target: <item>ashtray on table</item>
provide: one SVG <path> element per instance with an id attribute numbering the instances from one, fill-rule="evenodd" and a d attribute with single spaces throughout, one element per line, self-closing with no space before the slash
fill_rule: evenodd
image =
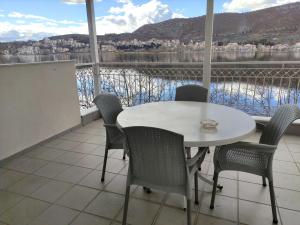
<path id="1" fill-rule="evenodd" d="M 204 120 L 203 120 L 199 123 L 201 124 L 203 128 L 208 129 L 214 129 L 218 126 L 218 122 L 214 120 L 210 119 L 206 119 Z"/>

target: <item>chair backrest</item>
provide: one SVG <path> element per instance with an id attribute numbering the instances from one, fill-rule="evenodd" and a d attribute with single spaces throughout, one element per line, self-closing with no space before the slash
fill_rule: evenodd
<path id="1" fill-rule="evenodd" d="M 129 173 L 133 180 L 137 180 L 144 184 L 154 185 L 160 187 L 185 186 L 187 179 L 187 172 L 184 151 L 184 139 L 182 135 L 161 129 L 149 127 L 129 127 L 123 129 L 127 142 L 126 142 L 130 160 L 130 168 Z"/>
<path id="2" fill-rule="evenodd" d="M 122 106 L 119 99 L 115 96 L 110 94 L 98 94 L 93 101 L 96 105 L 100 112 L 105 123 L 108 124 L 115 124 L 118 114 L 123 111 Z"/>
<path id="3" fill-rule="evenodd" d="M 176 88 L 176 92 L 175 101 L 190 101 L 203 102 L 207 102 L 208 89 L 198 85 L 185 85 Z"/>
<path id="4" fill-rule="evenodd" d="M 260 143 L 263 144 L 274 145 L 278 145 L 279 142 L 281 138 L 291 123 L 293 123 L 295 120 L 300 119 L 300 109 L 296 106 L 298 105 L 283 105 L 277 110 L 267 125 L 264 129 L 260 139 Z"/>

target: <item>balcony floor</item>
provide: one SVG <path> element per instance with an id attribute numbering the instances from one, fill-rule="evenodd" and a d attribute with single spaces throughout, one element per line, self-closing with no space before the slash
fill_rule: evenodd
<path id="1" fill-rule="evenodd" d="M 102 121 L 98 120 L 86 126 L 67 134 L 12 160 L 5 162 L 0 169 L 0 224 L 19 225 L 107 225 L 111 224 L 116 225 L 121 223 L 128 160 L 122 161 L 122 150 L 110 150 L 105 183 L 100 182 L 105 140 L 105 131 L 102 125 Z M 269 189 L 262 186 L 260 177 L 231 171 L 221 173 L 220 183 L 224 186 L 223 190 L 217 194 L 214 211 L 209 209 L 209 205 L 211 194 L 211 187 L 199 180 L 199 188 L 200 204 L 193 207 L 193 225 L 205 225 L 258 224 L 256 225 L 272 224 L 272 218 L 269 194 Z M 274 176 L 275 188 L 278 210 L 279 224 L 290 225 L 299 224 L 300 214 L 300 137 L 285 136 L 280 143 L 275 156 L 274 165 Z M 186 224 L 186 215 L 182 208 L 182 197 L 178 195 L 168 194 L 154 190 L 151 194 L 144 193 L 141 187 L 132 187 L 131 193 L 128 223 L 134 225 L 181 225 Z M 213 175 L 212 151 L 203 163 L 201 172 L 209 177 Z M 248 141 L 257 141 L 260 134 L 254 134 Z"/>

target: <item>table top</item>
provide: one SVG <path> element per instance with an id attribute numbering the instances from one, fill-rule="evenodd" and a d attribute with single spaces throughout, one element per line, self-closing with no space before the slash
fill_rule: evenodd
<path id="1" fill-rule="evenodd" d="M 120 128 L 124 127 L 139 126 L 146 126 L 160 128 L 175 132 L 183 135 L 186 148 L 187 147 L 202 147 L 222 145 L 236 142 L 245 138 L 255 131 L 256 125 L 254 119 L 245 113 L 236 109 L 221 105 L 208 103 L 177 101 L 169 101 L 165 102 L 159 102 L 144 104 L 128 108 L 119 114 L 117 120 L 117 124 Z M 216 129 L 204 129 L 199 122 L 205 119 L 212 119 L 217 121 L 218 125 Z"/>

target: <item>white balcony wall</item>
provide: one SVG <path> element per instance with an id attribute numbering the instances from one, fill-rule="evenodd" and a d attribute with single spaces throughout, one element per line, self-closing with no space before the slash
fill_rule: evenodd
<path id="1" fill-rule="evenodd" d="M 5 158 L 41 142 L 64 131 L 80 124 L 81 121 L 75 74 L 75 64 L 71 61 L 64 61 L 62 62 L 41 63 L 8 65 L 0 65 L 0 160 Z"/>

